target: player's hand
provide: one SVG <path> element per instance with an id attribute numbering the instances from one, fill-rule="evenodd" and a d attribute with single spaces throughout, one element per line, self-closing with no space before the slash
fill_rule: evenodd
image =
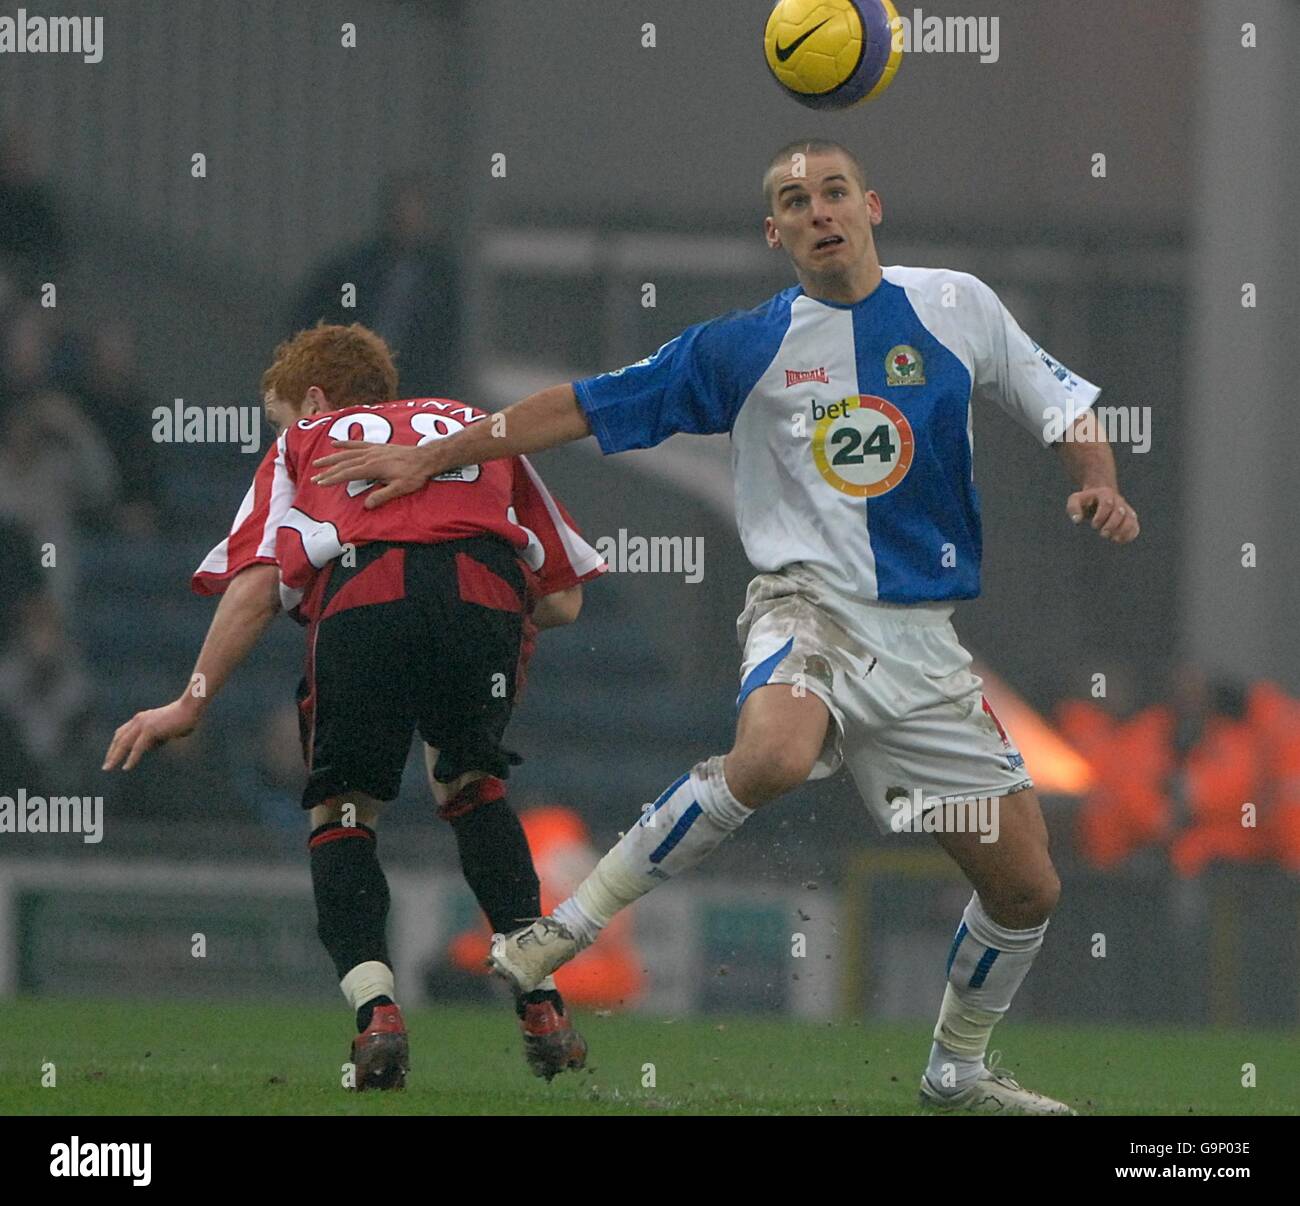
<path id="1" fill-rule="evenodd" d="M 412 493 L 421 488 L 432 474 L 442 470 L 430 467 L 430 450 L 422 446 L 384 445 L 359 441 L 333 441 L 335 451 L 314 461 L 313 468 L 320 470 L 312 479 L 315 484 L 327 486 L 353 481 L 388 483 L 365 498 L 366 509 L 373 509 L 395 498 Z"/>
<path id="2" fill-rule="evenodd" d="M 1091 527 L 1104 538 L 1119 544 L 1126 544 L 1137 538 L 1141 530 L 1137 514 L 1118 491 L 1110 487 L 1094 487 L 1072 493 L 1067 500 L 1067 513 L 1074 524 L 1079 524 L 1086 518 L 1091 518 Z"/>
<path id="3" fill-rule="evenodd" d="M 112 770 L 125 759 L 122 769 L 126 771 L 133 769 L 145 753 L 175 738 L 186 736 L 197 726 L 200 714 L 186 698 L 158 708 L 139 712 L 117 729 L 106 754 L 102 770 Z"/>

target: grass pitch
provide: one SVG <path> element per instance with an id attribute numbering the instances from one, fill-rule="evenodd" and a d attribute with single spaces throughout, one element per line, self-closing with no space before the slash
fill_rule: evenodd
<path id="1" fill-rule="evenodd" d="M 926 1024 L 817 1024 L 741 1017 L 673 1020 L 577 1015 L 590 1044 L 589 1068 L 545 1083 L 528 1074 L 510 1009 L 442 1007 L 408 1011 L 413 1067 L 405 1093 L 347 1093 L 339 1085 L 351 1035 L 347 1009 L 266 1004 L 160 1003 L 23 999 L 0 1003 L 0 1115 L 240 1114 L 269 1115 L 625 1114 L 912 1114 L 931 1029 Z M 1068 1101 L 1083 1114 L 1154 1115 L 1299 1115 L 1300 1048 L 1287 1033 L 1001 1024 L 994 1044 L 1022 1083 Z M 1256 1088 L 1242 1086 L 1244 1064 L 1255 1066 Z M 53 1064 L 55 1087 L 42 1087 L 43 1065 Z"/>

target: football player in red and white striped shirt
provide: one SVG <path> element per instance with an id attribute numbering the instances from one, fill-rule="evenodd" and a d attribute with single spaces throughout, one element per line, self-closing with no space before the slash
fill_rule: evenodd
<path id="1" fill-rule="evenodd" d="M 205 709 L 283 605 L 307 626 L 307 666 L 299 701 L 308 778 L 302 805 L 311 811 L 310 858 L 321 933 L 357 1017 L 358 1036 L 353 1045 L 357 1089 L 401 1087 L 409 1059 L 384 936 L 389 892 L 376 855 L 374 826 L 382 803 L 396 796 L 413 730 L 422 735 L 439 812 L 453 824 L 465 875 L 495 931 L 507 931 L 540 914 L 538 883 L 522 828 L 504 796 L 509 766 L 520 759 L 500 744 L 537 630 L 576 619 L 583 583 L 606 568 L 528 462 L 519 456 L 444 474 L 393 506 L 367 511 L 363 483 L 327 488 L 310 482 L 310 464 L 339 437 L 421 445 L 489 419 L 485 411 L 454 400 L 430 398 L 393 401 L 397 377 L 386 344 L 358 324 L 316 327 L 281 345 L 262 382 L 269 418 L 284 430 L 261 464 L 227 535 L 193 575 L 196 593 L 223 595 L 185 694 L 167 706 L 139 713 L 116 731 L 104 764 L 130 770 L 147 750 L 194 729 Z M 539 1076 L 582 1065 L 586 1051 L 551 983 L 517 1001 L 528 1063 Z"/>

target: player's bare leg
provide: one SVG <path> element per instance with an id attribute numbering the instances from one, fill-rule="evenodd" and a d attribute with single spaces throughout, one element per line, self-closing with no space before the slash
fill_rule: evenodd
<path id="1" fill-rule="evenodd" d="M 381 803 L 364 793 L 351 793 L 318 803 L 310 811 L 312 829 L 309 845 L 313 886 L 318 912 L 318 933 L 340 976 L 340 987 L 355 1012 L 358 1034 L 351 1045 L 354 1089 L 403 1089 L 409 1066 L 409 1046 L 400 1011 L 394 1000 L 394 978 L 386 946 L 385 927 L 389 903 L 388 887 L 376 855 L 375 834 Z"/>
<path id="2" fill-rule="evenodd" d="M 728 755 L 709 758 L 671 784 L 603 858 L 570 898 L 557 907 L 554 914 L 514 933 L 494 938 L 489 963 L 522 992 L 533 987 L 591 943 L 614 915 L 664 881 L 699 864 L 763 804 L 802 784 L 812 771 L 824 742 L 831 714 L 825 704 L 812 693 L 797 693 L 787 684 L 769 684 L 752 691 L 742 707 L 735 744 Z"/>
<path id="3" fill-rule="evenodd" d="M 945 832 L 934 836 L 958 864 L 975 889 L 956 934 L 949 957 L 948 979 L 928 1066 L 921 1082 L 922 1103 L 934 1108 L 992 1113 L 1072 1114 L 1066 1105 L 1020 1087 L 1007 1073 L 984 1063 L 992 1028 L 1006 1012 L 1042 944 L 1048 921 L 1059 897 L 1060 883 L 1048 852 L 1048 835 L 1036 794 L 1031 788 L 998 798 L 997 840 L 985 843 L 978 832 Z"/>
<path id="4" fill-rule="evenodd" d="M 788 684 L 770 684 L 754 690 L 745 701 L 740 714 L 734 746 L 725 759 L 725 779 L 734 796 L 752 810 L 805 783 L 823 747 L 831 714 L 823 701 L 812 693 L 798 692 Z"/>
<path id="5" fill-rule="evenodd" d="M 429 782 L 441 817 L 449 822 L 456 838 L 462 873 L 495 932 L 512 932 L 534 921 L 541 913 L 540 886 L 526 838 L 518 817 L 505 798 L 503 782 L 480 771 L 470 771 L 445 784 L 434 777 L 439 751 L 425 743 L 424 752 Z M 525 1059 L 532 1073 L 549 1080 L 564 1070 L 584 1067 L 587 1054 L 587 1042 L 573 1026 L 554 981 L 549 976 L 530 992 L 515 991 L 515 1008 L 523 1038 Z"/>

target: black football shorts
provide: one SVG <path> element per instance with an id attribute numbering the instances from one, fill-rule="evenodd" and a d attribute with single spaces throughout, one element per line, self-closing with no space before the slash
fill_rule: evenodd
<path id="1" fill-rule="evenodd" d="M 300 689 L 301 726 L 308 773 L 303 808 L 356 791 L 384 801 L 396 797 L 414 732 L 440 751 L 434 777 L 446 783 L 474 769 L 503 778 L 520 759 L 501 745 L 517 688 L 525 581 L 514 550 L 505 542 L 485 536 L 435 544 L 371 544 L 357 547 L 354 567 L 334 562 L 309 624 L 305 691 Z"/>

